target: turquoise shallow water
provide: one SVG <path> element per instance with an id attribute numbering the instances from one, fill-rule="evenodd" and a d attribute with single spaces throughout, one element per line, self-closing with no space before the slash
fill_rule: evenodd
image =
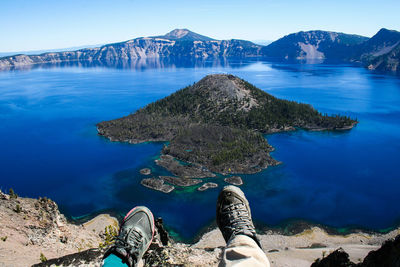
<path id="1" fill-rule="evenodd" d="M 311 64 L 227 61 L 222 65 L 217 63 L 177 65 L 160 64 L 142 65 L 138 68 L 123 69 L 99 67 L 60 67 L 0 72 L 0 137 L 2 141 L 0 152 L 0 188 L 5 191 L 11 187 L 22 196 L 47 196 L 58 202 L 63 211 L 70 216 L 80 216 L 105 210 L 123 213 L 136 205 L 148 205 L 157 216 L 162 216 L 168 227 L 182 238 L 191 239 L 203 228 L 213 223 L 218 188 L 199 193 L 193 188 L 177 190 L 168 195 L 145 188 L 140 185 L 139 168 L 150 167 L 157 174 L 169 174 L 153 164 L 162 146 L 161 142 L 133 145 L 111 142 L 97 135 L 95 124 L 100 121 L 121 117 L 200 79 L 209 73 L 231 73 L 239 76 L 277 97 L 309 103 L 324 113 L 339 113 L 358 118 L 360 122 L 352 131 L 338 132 L 308 132 L 302 130 L 265 136 L 276 149 L 272 156 L 284 163 L 254 175 L 243 175 L 243 188 L 250 201 L 255 219 L 261 225 L 274 226 L 292 219 L 302 219 L 334 227 L 360 227 L 377 230 L 398 224 L 400 219 L 399 193 L 400 177 L 397 170 L 400 163 L 400 77 L 375 73 L 349 65 Z M 207 180 L 217 182 L 221 187 L 225 184 L 221 177 Z"/>

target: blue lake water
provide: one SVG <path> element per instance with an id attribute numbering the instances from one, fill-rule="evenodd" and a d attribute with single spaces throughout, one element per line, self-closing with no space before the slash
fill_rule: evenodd
<path id="1" fill-rule="evenodd" d="M 213 223 L 215 216 L 215 203 L 219 190 L 225 184 L 222 178 L 209 179 L 220 184 L 219 188 L 197 193 L 196 188 L 179 189 L 170 194 L 153 191 L 140 185 L 140 168 L 149 167 L 157 174 L 168 174 L 153 163 L 162 147 L 161 142 L 135 145 L 111 142 L 97 135 L 95 124 L 100 121 L 121 117 L 198 80 L 209 73 L 231 73 L 245 79 L 274 96 L 311 104 L 323 113 L 338 113 L 356 117 L 360 122 L 353 130 L 342 132 L 310 132 L 302 130 L 265 136 L 276 149 L 271 155 L 284 163 L 254 175 L 245 175 L 243 189 L 250 201 L 254 218 L 260 225 L 275 226 L 293 219 L 301 219 L 333 227 L 361 227 L 374 230 L 384 229 L 400 223 L 400 77 L 375 73 L 350 65 L 311 64 L 227 61 L 222 64 L 212 62 L 198 65 L 144 64 L 137 68 L 73 67 L 38 68 L 0 72 L 0 188 L 5 191 L 12 187 L 19 195 L 33 197 L 46 196 L 56 201 L 66 215 L 77 217 L 106 210 L 124 213 L 136 205 L 146 205 L 158 216 L 163 217 L 165 224 L 182 238 L 190 240 L 201 230 Z"/>

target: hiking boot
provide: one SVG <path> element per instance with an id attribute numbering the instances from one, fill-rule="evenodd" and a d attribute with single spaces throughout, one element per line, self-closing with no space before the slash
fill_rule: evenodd
<path id="1" fill-rule="evenodd" d="M 251 237 L 259 246 L 261 249 L 261 245 L 256 235 L 255 228 L 252 221 L 250 207 L 248 202 L 244 194 L 241 189 L 235 186 L 225 186 L 219 195 L 217 203 L 216 218 L 217 224 L 226 242 L 238 235 L 245 235 Z"/>
<path id="2" fill-rule="evenodd" d="M 122 222 L 119 233 L 114 245 L 105 252 L 104 259 L 112 253 L 122 259 L 122 261 L 132 267 L 137 263 L 138 263 L 151 244 L 154 234 L 155 228 L 153 215 L 149 209 L 143 206 L 139 206 L 132 209 L 125 217 Z"/>

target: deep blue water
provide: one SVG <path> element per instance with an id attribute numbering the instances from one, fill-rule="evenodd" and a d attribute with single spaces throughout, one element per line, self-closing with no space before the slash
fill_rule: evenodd
<path id="1" fill-rule="evenodd" d="M 268 226 L 274 226 L 291 219 L 302 219 L 334 227 L 361 227 L 378 230 L 400 223 L 400 173 L 400 77 L 374 73 L 364 69 L 348 65 L 271 63 L 265 62 L 231 62 L 221 64 L 211 62 L 207 64 L 178 66 L 174 65 L 142 64 L 139 68 L 71 67 L 40 68 L 0 72 L 0 188 L 5 191 L 12 187 L 19 195 L 33 197 L 46 196 L 56 201 L 67 215 L 77 217 L 104 210 L 112 210 L 123 213 L 136 205 L 146 205 L 158 216 L 162 216 L 168 227 L 186 239 L 191 239 L 203 228 L 211 224 L 215 216 L 215 203 L 219 189 L 198 192 L 193 188 L 175 191 L 169 195 L 147 189 L 140 185 L 139 168 L 150 166 L 156 174 L 167 173 L 153 163 L 159 153 L 162 143 L 133 145 L 111 142 L 97 135 L 95 124 L 100 121 L 121 117 L 200 79 L 209 73 L 231 73 L 245 79 L 276 97 L 309 103 L 322 112 L 343 114 L 358 118 L 360 123 L 352 130 L 343 132 L 308 132 L 302 130 L 265 136 L 276 149 L 272 156 L 285 163 L 257 174 L 243 176 L 244 183 L 242 187 L 250 201 L 255 220 Z M 213 178 L 221 186 L 225 185 L 222 178 Z"/>

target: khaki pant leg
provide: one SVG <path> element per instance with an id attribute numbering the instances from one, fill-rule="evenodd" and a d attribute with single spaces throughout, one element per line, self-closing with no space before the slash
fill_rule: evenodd
<path id="1" fill-rule="evenodd" d="M 245 235 L 239 235 L 230 240 L 229 240 L 227 245 L 223 252 L 222 258 L 219 265 L 221 267 L 238 267 L 257 266 L 270 267 L 269 261 L 267 257 L 263 251 L 257 244 L 253 239 Z"/>

